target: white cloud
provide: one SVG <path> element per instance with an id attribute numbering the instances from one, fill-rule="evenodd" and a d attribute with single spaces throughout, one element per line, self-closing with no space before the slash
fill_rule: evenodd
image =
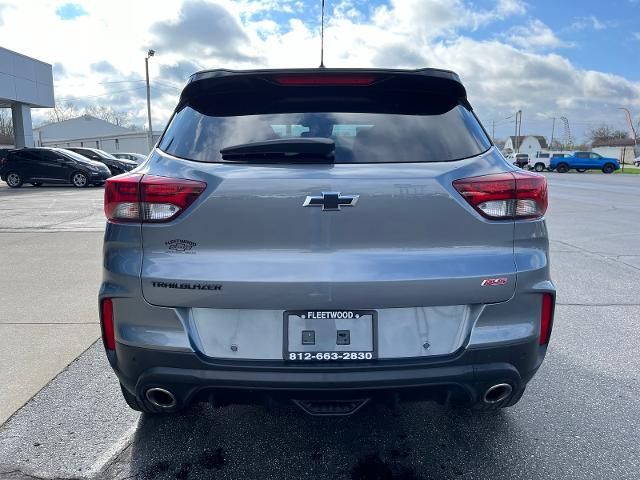
<path id="1" fill-rule="evenodd" d="M 572 46 L 570 42 L 565 42 L 558 38 L 550 28 L 540 20 L 534 19 L 527 23 L 529 24 L 512 27 L 504 36 L 505 40 L 509 43 L 520 48 L 533 51 L 540 50 L 547 50 Z"/>
<path id="2" fill-rule="evenodd" d="M 598 31 L 607 29 L 612 26 L 610 22 L 604 21 L 599 19 L 593 15 L 585 17 L 580 17 L 576 18 L 569 28 L 570 30 L 579 31 L 589 29 Z"/>

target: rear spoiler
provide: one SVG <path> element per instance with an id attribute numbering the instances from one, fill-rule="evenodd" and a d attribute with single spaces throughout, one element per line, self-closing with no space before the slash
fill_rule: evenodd
<path id="1" fill-rule="evenodd" d="M 189 100 L 207 94 L 241 93 L 242 91 L 251 92 L 263 90 L 292 89 L 305 89 L 321 87 L 335 87 L 335 91 L 340 88 L 373 88 L 428 92 L 440 96 L 453 97 L 470 109 L 466 91 L 457 74 L 452 71 L 428 68 L 413 70 L 385 69 L 343 69 L 315 68 L 313 69 L 282 69 L 236 70 L 219 69 L 197 72 L 190 77 L 181 95 L 179 105 L 189 104 Z"/>

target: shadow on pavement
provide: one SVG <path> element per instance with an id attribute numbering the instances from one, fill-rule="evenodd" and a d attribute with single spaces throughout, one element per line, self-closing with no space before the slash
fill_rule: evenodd
<path id="1" fill-rule="evenodd" d="M 519 436 L 507 412 L 489 413 L 452 413 L 434 404 L 405 404 L 393 411 L 380 407 L 368 407 L 352 417 L 310 417 L 294 407 L 277 407 L 269 412 L 261 407 L 233 406 L 215 410 L 209 406 L 199 405 L 188 412 L 175 416 L 143 416 L 133 442 L 121 460 L 121 471 L 109 477 L 123 478 L 158 479 L 242 478 L 251 479 L 305 479 L 340 478 L 362 480 L 401 480 L 475 477 L 479 466 L 491 470 L 497 464 L 506 472 L 517 472 L 518 457 L 504 458 L 501 443 L 495 439 L 514 439 Z"/>

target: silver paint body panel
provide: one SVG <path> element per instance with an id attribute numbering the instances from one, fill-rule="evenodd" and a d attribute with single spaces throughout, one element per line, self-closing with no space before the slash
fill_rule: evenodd
<path id="1" fill-rule="evenodd" d="M 204 358 L 251 360 L 282 360 L 283 351 L 283 311 L 301 309 L 370 309 L 378 311 L 379 359 L 394 359 L 450 355 L 463 349 L 530 341 L 538 335 L 541 293 L 555 291 L 550 279 L 547 231 L 544 220 L 495 222 L 481 218 L 450 186 L 455 179 L 512 170 L 495 149 L 469 160 L 441 163 L 267 166 L 206 164 L 183 160 L 155 151 L 137 172 L 206 181 L 207 189 L 190 209 L 173 222 L 143 226 L 108 224 L 105 235 L 103 297 L 113 297 L 117 342 L 157 350 L 192 352 Z M 329 191 L 360 195 L 356 206 L 338 211 L 302 207 L 307 196 Z M 218 291 L 154 287 L 154 282 L 175 282 L 222 285 Z M 190 252 L 168 251 L 167 242 L 180 238 L 197 244 Z M 483 278 L 507 277 L 507 285 L 481 286 Z"/>

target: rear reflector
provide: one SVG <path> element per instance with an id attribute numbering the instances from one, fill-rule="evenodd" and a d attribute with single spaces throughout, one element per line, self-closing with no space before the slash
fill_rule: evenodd
<path id="1" fill-rule="evenodd" d="M 115 177 L 108 179 L 105 188 L 105 202 L 104 207 L 107 220 L 115 222 L 132 222 L 153 223 L 166 222 L 174 219 L 196 200 L 199 195 L 206 189 L 206 183 L 192 180 L 170 178 L 149 175 L 129 174 Z"/>
<path id="2" fill-rule="evenodd" d="M 541 320 L 539 345 L 547 345 L 549 341 L 553 325 L 554 305 L 554 299 L 553 295 L 549 293 L 544 293 L 542 299 Z"/>
<path id="3" fill-rule="evenodd" d="M 494 220 L 525 219 L 533 219 L 540 218 L 545 214 L 548 205 L 547 182 L 545 176 L 527 172 L 507 172 L 498 174 L 467 178 L 454 181 L 453 186 L 467 201 L 475 210 L 485 217 Z"/>
<path id="4" fill-rule="evenodd" d="M 115 335 L 113 319 L 113 308 L 112 299 L 107 298 L 102 300 L 101 309 L 101 319 L 102 335 L 104 347 L 108 350 L 115 350 Z"/>
<path id="5" fill-rule="evenodd" d="M 365 86 L 373 84 L 376 80 L 376 76 L 372 75 L 339 75 L 335 74 L 331 75 L 324 74 L 312 75 L 299 75 L 290 74 L 286 75 L 277 75 L 271 78 L 279 84 L 285 86 Z"/>

